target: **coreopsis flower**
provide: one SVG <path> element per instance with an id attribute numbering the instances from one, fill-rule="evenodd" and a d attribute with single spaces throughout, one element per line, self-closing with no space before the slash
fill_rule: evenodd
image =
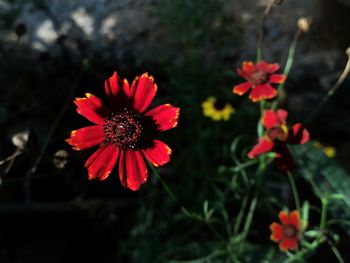
<path id="1" fill-rule="evenodd" d="M 119 177 L 122 185 L 132 190 L 138 190 L 142 184 L 146 182 L 148 177 L 148 172 L 144 158 L 157 167 L 165 164 L 170 161 L 171 148 L 161 141 L 154 138 L 157 133 L 171 129 L 177 125 L 179 114 L 179 109 L 169 104 L 164 104 L 149 110 L 148 109 L 156 94 L 157 88 L 153 78 L 146 73 L 136 78 L 130 87 L 126 79 L 122 80 L 116 72 L 105 82 L 105 90 L 108 100 L 108 104 L 104 104 L 100 99 L 87 92 L 85 98 L 76 98 L 77 112 L 95 124 L 72 132 L 70 138 L 66 140 L 76 150 L 81 150 L 98 145 L 99 147 L 84 164 L 88 171 L 88 179 L 103 180 L 107 178 L 116 164 L 118 164 Z"/>
<path id="2" fill-rule="evenodd" d="M 220 120 L 228 121 L 235 110 L 234 109 L 230 103 L 226 103 L 222 101 L 221 100 L 211 96 L 212 97 L 209 97 L 202 103 L 202 107 L 204 116 L 211 118 L 214 121 L 222 121 Z"/>
<path id="3" fill-rule="evenodd" d="M 298 211 L 295 210 L 289 213 L 285 211 L 282 211 L 279 213 L 279 217 L 281 224 L 274 222 L 269 227 L 271 231 L 270 239 L 274 242 L 279 243 L 279 247 L 281 251 L 292 250 L 297 249 L 300 236 L 301 229 L 302 227 L 302 223 L 300 219 L 300 216 Z"/>
<path id="4" fill-rule="evenodd" d="M 266 130 L 265 134 L 247 155 L 250 158 L 255 158 L 263 153 L 272 152 L 276 153 L 276 164 L 280 170 L 285 171 L 291 170 L 294 164 L 293 159 L 286 145 L 289 144 L 302 144 L 306 143 L 309 139 L 309 132 L 299 123 L 294 124 L 290 130 L 288 127 L 286 121 L 288 113 L 286 110 L 279 109 L 275 112 L 271 110 L 265 110 L 262 119 L 262 123 Z"/>
<path id="5" fill-rule="evenodd" d="M 239 75 L 247 81 L 238 85 L 234 86 L 233 93 L 240 95 L 247 93 L 251 89 L 249 97 L 253 102 L 256 102 L 265 99 L 271 99 L 277 96 L 277 90 L 270 84 L 280 84 L 284 82 L 286 78 L 284 74 L 274 74 L 279 68 L 279 64 L 275 63 L 271 64 L 266 63 L 265 61 L 261 61 L 255 64 L 249 61 L 244 61 L 241 69 L 236 69 Z"/>

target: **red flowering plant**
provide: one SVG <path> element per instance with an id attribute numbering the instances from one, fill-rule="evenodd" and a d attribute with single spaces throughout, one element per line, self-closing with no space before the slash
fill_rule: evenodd
<path id="1" fill-rule="evenodd" d="M 279 70 L 280 67 L 278 63 L 269 64 L 264 61 L 260 61 L 255 64 L 250 61 L 244 61 L 242 65 L 242 69 L 238 68 L 237 71 L 240 76 L 246 80 L 246 82 L 236 85 L 233 89 L 233 93 L 240 95 L 247 93 L 251 89 L 249 97 L 253 102 L 262 101 L 260 100 L 276 98 L 277 94 L 277 90 L 270 84 L 281 84 L 285 82 L 286 76 L 282 74 L 275 74 L 275 72 Z"/>
<path id="2" fill-rule="evenodd" d="M 118 162 L 119 177 L 122 185 L 132 190 L 138 190 L 142 184 L 147 181 L 148 175 L 145 158 L 154 166 L 162 166 L 170 161 L 171 148 L 156 138 L 156 134 L 173 128 L 178 125 L 179 109 L 169 104 L 163 104 L 152 109 L 148 109 L 156 94 L 157 88 L 153 78 L 146 73 L 136 77 L 131 86 L 126 79 L 122 80 L 116 72 L 110 78 L 105 81 L 105 90 L 108 100 L 108 104 L 103 103 L 100 99 L 88 92 L 84 98 L 77 98 L 74 102 L 77 106 L 77 112 L 94 124 L 71 132 L 70 138 L 66 140 L 75 150 L 83 150 L 95 146 L 100 146 L 84 164 L 88 171 L 88 179 L 105 180 Z"/>
<path id="3" fill-rule="evenodd" d="M 291 129 L 288 129 L 287 123 L 286 121 L 288 113 L 286 110 L 278 109 L 277 111 L 269 110 L 264 111 L 262 119 L 262 123 L 266 130 L 265 135 L 261 138 L 259 138 L 259 141 L 247 155 L 250 158 L 255 158 L 260 155 L 269 152 L 274 152 L 276 155 L 276 162 L 280 170 L 285 171 L 293 170 L 294 163 L 291 155 L 287 147 L 287 144 L 303 144 L 309 141 L 309 132 L 303 127 L 301 123 L 297 123 L 293 125 Z"/>
<path id="4" fill-rule="evenodd" d="M 298 246 L 302 224 L 301 223 L 300 216 L 298 211 L 295 210 L 289 213 L 285 211 L 281 211 L 278 216 L 281 222 L 281 224 L 275 222 L 270 225 L 270 229 L 272 232 L 269 238 L 274 242 L 279 243 L 279 247 L 281 251 L 292 250 L 296 250 Z"/>
<path id="5" fill-rule="evenodd" d="M 231 154 L 219 168 L 216 176 L 204 178 L 206 188 L 202 193 L 207 199 L 203 203 L 203 213 L 190 211 L 181 203 L 181 216 L 176 218 L 188 218 L 204 225 L 200 229 L 201 235 L 210 240 L 204 247 L 214 248 L 209 254 L 192 261 L 245 262 L 294 262 L 303 261 L 320 246 L 329 242 L 328 233 L 333 233 L 329 225 L 335 222 L 327 221 L 329 200 L 341 199 L 341 195 L 328 195 L 324 189 L 315 188 L 315 193 L 321 198 L 322 208 L 313 210 L 320 211 L 319 225 L 313 225 L 316 220 L 308 221 L 310 206 L 308 200 L 300 200 L 298 189 L 298 176 L 302 175 L 299 169 L 305 164 L 295 149 L 310 149 L 310 133 L 300 121 L 290 126 L 287 122 L 288 111 L 279 108 L 284 87 L 294 57 L 297 40 L 304 29 L 299 28 L 289 50 L 287 63 L 281 73 L 279 63 L 262 60 L 262 39 L 264 24 L 262 26 L 256 62 L 244 61 L 237 72 L 240 77 L 234 85 L 232 92 L 238 95 L 243 95 L 249 92 L 250 106 L 257 110 L 255 102 L 259 102 L 260 106 L 259 118 L 256 118 L 257 135 L 246 137 L 249 143 L 243 146 L 242 154 L 236 153 L 240 136 L 236 137 L 230 147 L 222 147 L 210 142 L 220 154 Z M 96 146 L 99 148 L 88 158 L 85 164 L 90 179 L 105 180 L 116 165 L 122 186 L 137 191 L 148 179 L 147 161 L 154 166 L 160 166 L 169 162 L 171 152 L 170 148 L 155 136 L 159 133 L 173 128 L 178 124 L 179 108 L 166 104 L 149 109 L 158 89 L 153 78 L 145 74 L 135 78 L 131 86 L 116 73 L 105 82 L 105 90 L 108 100 L 108 105 L 88 92 L 85 98 L 76 98 L 77 111 L 94 124 L 72 132 L 67 142 L 76 150 L 81 150 Z M 268 235 L 263 236 L 263 244 L 257 245 L 252 237 L 258 233 L 265 233 L 258 228 L 262 216 L 268 217 L 266 211 L 279 211 L 279 223 L 273 222 L 269 227 L 271 231 L 270 239 L 279 245 L 279 251 L 268 242 Z M 233 133 L 227 132 L 211 132 L 209 128 L 202 133 L 204 125 L 201 118 L 195 134 L 195 142 L 223 134 L 225 139 Z M 215 115 L 215 119 L 219 119 L 223 107 L 212 110 L 214 100 L 203 102 L 204 115 Z M 201 150 L 198 142 L 196 150 L 199 154 L 193 154 L 194 158 L 211 157 L 211 151 Z M 158 259 L 158 249 L 155 261 L 171 261 L 163 256 L 176 254 L 177 250 L 163 253 Z M 206 169 L 207 162 L 191 163 L 188 157 L 187 162 L 193 171 L 202 165 Z M 173 201 L 179 200 L 169 187 L 161 180 Z M 271 0 L 264 14 L 263 24 L 275 1 Z M 309 172 L 305 179 L 311 181 L 311 188 L 318 187 Z M 236 117 L 231 121 L 238 124 L 239 109 L 235 108 Z M 250 253 L 261 245 L 263 253 Z M 226 113 L 233 113 L 233 107 L 227 104 Z M 335 245 L 331 244 L 332 251 L 339 257 Z M 195 236 L 196 229 L 192 228 L 191 239 Z M 158 227 L 158 220 L 149 228 Z M 230 120 L 229 116 L 224 116 L 228 125 Z M 231 159 L 234 163 L 231 167 L 227 167 Z M 214 189 L 215 193 L 211 195 L 208 189 Z M 262 226 L 268 232 L 268 224 Z M 189 191 L 191 198 L 195 193 Z M 270 255 L 278 255 L 274 259 Z M 248 120 L 244 119 L 244 126 Z M 245 80 L 242 84 L 241 77 Z M 270 165 L 274 161 L 275 166 Z M 260 212 L 259 217 L 255 214 Z M 228 93 L 232 94 L 229 88 Z"/>

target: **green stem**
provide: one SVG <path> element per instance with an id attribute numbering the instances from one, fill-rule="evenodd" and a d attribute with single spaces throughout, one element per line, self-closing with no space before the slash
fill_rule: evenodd
<path id="1" fill-rule="evenodd" d="M 309 124 L 316 116 L 323 107 L 328 101 L 336 92 L 349 74 L 350 70 L 350 54 L 348 54 L 348 60 L 346 65 L 342 73 L 335 84 L 333 86 L 323 98 L 322 100 L 313 111 L 306 120 L 305 123 Z"/>
<path id="2" fill-rule="evenodd" d="M 260 118 L 258 122 L 257 129 L 257 133 L 259 138 L 263 137 L 264 131 L 264 127 L 262 121 L 264 113 L 266 102 L 265 100 L 261 100 L 260 103 Z"/>
<path id="3" fill-rule="evenodd" d="M 244 163 L 241 163 L 239 164 L 235 167 L 231 169 L 230 170 L 230 171 L 235 172 L 239 172 L 241 170 L 254 165 L 258 163 L 259 162 L 255 159 L 251 160 L 250 160 Z"/>
<path id="4" fill-rule="evenodd" d="M 212 231 L 215 236 L 220 239 L 224 239 L 224 238 L 220 233 L 216 231 L 212 225 L 206 220 L 205 220 L 202 218 L 197 217 L 192 213 L 184 206 L 181 203 L 177 197 L 170 188 L 167 184 L 159 174 L 152 164 L 147 160 L 148 165 L 152 171 L 156 176 L 158 180 L 159 180 L 166 191 L 173 200 L 175 202 L 179 204 L 180 204 L 180 208 L 183 214 L 191 218 L 198 220 L 203 223 Z"/>
<path id="5" fill-rule="evenodd" d="M 287 79 L 288 77 L 294 61 L 297 44 L 299 39 L 302 32 L 299 28 L 294 35 L 293 39 L 289 48 L 287 61 L 283 73 Z M 279 84 L 278 89 L 278 98 L 273 102 L 272 106 L 272 110 L 276 110 L 279 103 L 283 96 L 284 90 L 284 88 L 286 81 L 282 82 L 284 83 Z"/>
<path id="6" fill-rule="evenodd" d="M 340 219 L 331 219 L 333 220 L 329 220 L 326 224 L 326 226 L 334 225 L 337 224 L 341 224 L 346 225 L 350 227 L 350 220 Z"/>
<path id="7" fill-rule="evenodd" d="M 252 222 L 253 218 L 256 208 L 258 199 L 258 195 L 259 195 L 263 177 L 266 166 L 266 161 L 264 157 L 265 156 L 260 156 L 260 160 L 259 158 L 260 163 L 256 174 L 256 178 L 257 182 L 256 181 L 256 186 L 252 200 L 250 204 L 245 224 L 244 225 L 242 233 L 243 238 L 242 239 L 242 243 L 240 249 L 241 250 L 246 239 L 248 235 Z"/>
<path id="8" fill-rule="evenodd" d="M 326 224 L 327 210 L 328 200 L 326 198 L 322 198 L 321 201 L 322 205 L 321 216 L 320 225 L 320 229 L 321 231 L 325 228 Z"/>
<path id="9" fill-rule="evenodd" d="M 86 65 L 83 65 L 81 70 L 76 79 L 75 83 L 72 88 L 70 93 L 67 98 L 67 100 L 61 109 L 56 118 L 49 131 L 49 133 L 44 143 L 39 152 L 38 156 L 35 160 L 32 166 L 28 171 L 26 174 L 26 179 L 24 183 L 25 194 L 26 196 L 25 198 L 27 203 L 30 202 L 31 198 L 30 189 L 30 179 L 32 175 L 36 172 L 39 165 L 47 149 L 56 130 L 58 125 L 60 122 L 65 113 L 68 108 L 68 106 L 70 103 L 75 94 L 78 87 L 79 82 L 83 74 L 88 67 L 87 63 Z"/>
<path id="10" fill-rule="evenodd" d="M 244 212 L 248 203 L 249 195 L 249 191 L 250 187 L 249 186 L 245 195 L 242 203 L 241 206 L 239 213 L 238 213 L 234 227 L 234 235 L 238 234 L 239 229 L 241 225 L 242 220 L 244 215 Z"/>
<path id="11" fill-rule="evenodd" d="M 335 246 L 331 246 L 331 248 L 339 263 L 345 263 L 345 262 L 341 255 L 339 251 Z"/>
<path id="12" fill-rule="evenodd" d="M 291 172 L 288 171 L 288 177 L 290 184 L 290 185 L 294 199 L 297 211 L 300 213 L 301 213 L 301 206 L 299 196 L 296 185 L 294 177 Z"/>

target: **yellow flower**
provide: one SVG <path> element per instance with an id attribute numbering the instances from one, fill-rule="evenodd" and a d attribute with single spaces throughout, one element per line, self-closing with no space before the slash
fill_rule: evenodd
<path id="1" fill-rule="evenodd" d="M 216 98 L 211 96 L 212 97 L 209 97 L 202 103 L 203 115 L 210 118 L 214 121 L 220 121 L 222 120 L 227 121 L 229 120 L 231 116 L 235 111 L 231 104 L 222 102 Z"/>
<path id="2" fill-rule="evenodd" d="M 322 145 L 319 141 L 316 141 L 313 143 L 315 147 L 322 151 L 326 156 L 330 158 L 334 158 L 336 154 L 336 149 L 334 147 L 330 146 L 326 146 Z"/>

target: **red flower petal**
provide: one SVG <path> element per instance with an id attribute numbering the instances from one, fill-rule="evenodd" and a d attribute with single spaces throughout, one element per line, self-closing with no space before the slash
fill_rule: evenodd
<path id="1" fill-rule="evenodd" d="M 303 144 L 309 141 L 309 134 L 308 130 L 303 127 L 301 123 L 297 123 L 296 125 L 295 123 L 290 131 L 288 139 L 288 143 L 295 144 Z"/>
<path id="2" fill-rule="evenodd" d="M 266 140 L 265 138 L 261 138 L 258 144 L 253 147 L 253 149 L 246 155 L 250 158 L 255 158 L 260 155 L 264 153 L 268 152 L 273 148 L 274 144 L 270 141 Z"/>
<path id="3" fill-rule="evenodd" d="M 279 125 L 283 125 L 286 124 L 286 120 L 288 115 L 288 112 L 286 110 L 280 109 L 276 111 L 276 121 L 277 121 Z"/>
<path id="4" fill-rule="evenodd" d="M 144 73 L 133 84 L 131 91 L 133 95 L 133 109 L 138 112 L 143 112 L 146 110 L 153 100 L 157 90 L 157 86 L 154 82 L 154 78 L 146 73 Z"/>
<path id="5" fill-rule="evenodd" d="M 267 83 L 266 84 L 254 86 L 251 91 L 249 97 L 253 102 L 256 102 L 263 99 L 270 99 L 276 97 L 277 93 L 276 89 Z"/>
<path id="6" fill-rule="evenodd" d="M 91 126 L 72 131 L 69 139 L 66 139 L 66 142 L 72 146 L 74 150 L 82 150 L 94 146 L 103 142 L 105 138 L 105 135 L 103 130 L 103 126 L 97 125 L 95 126 Z"/>
<path id="7" fill-rule="evenodd" d="M 234 87 L 232 91 L 234 93 L 239 95 L 243 95 L 244 94 L 251 88 L 252 84 L 250 82 L 246 82 L 235 86 Z"/>
<path id="8" fill-rule="evenodd" d="M 119 91 L 120 93 L 120 84 L 121 80 L 119 76 L 116 71 L 115 71 L 111 77 L 107 80 L 105 82 L 105 91 L 108 97 L 109 96 L 115 96 Z"/>
<path id="9" fill-rule="evenodd" d="M 279 64 L 277 63 L 269 64 L 264 61 L 261 61 L 256 64 L 256 69 L 267 73 L 271 74 L 278 70 L 279 68 Z"/>
<path id="10" fill-rule="evenodd" d="M 285 75 L 281 74 L 274 74 L 272 75 L 271 75 L 268 82 L 276 84 L 280 84 L 285 82 L 286 78 Z"/>
<path id="11" fill-rule="evenodd" d="M 130 102 L 132 95 L 133 97 L 133 94 L 128 81 L 126 80 L 128 79 L 124 79 L 122 84 L 122 88 L 124 97 L 123 100 L 125 100 L 124 103 L 125 105 L 129 106 L 129 100 Z M 136 77 L 133 82 L 133 86 L 134 84 L 134 82 L 138 80 L 138 77 Z"/>
<path id="12" fill-rule="evenodd" d="M 286 119 L 288 115 L 288 112 L 284 110 L 280 109 L 275 112 L 274 112 L 271 110 L 266 110 L 264 111 L 264 115 L 262 121 L 264 126 L 268 129 L 286 124 Z"/>
<path id="13" fill-rule="evenodd" d="M 281 251 L 291 250 L 295 250 L 296 249 L 298 244 L 296 238 L 285 238 L 280 242 L 279 247 Z"/>
<path id="14" fill-rule="evenodd" d="M 123 92 L 123 87 L 124 83 L 116 71 L 115 71 L 113 75 L 107 80 L 105 82 L 105 91 L 108 98 L 111 106 L 116 109 L 124 106 L 125 94 L 124 90 Z"/>
<path id="15" fill-rule="evenodd" d="M 93 95 L 89 93 L 86 93 L 86 98 L 76 98 L 74 102 L 77 106 L 77 112 L 86 118 L 90 121 L 96 124 L 103 124 L 105 121 L 105 117 L 109 115 L 109 112 L 100 99 Z"/>
<path id="16" fill-rule="evenodd" d="M 275 242 L 277 242 L 281 240 L 283 236 L 283 229 L 282 225 L 281 225 L 277 223 L 273 223 L 270 225 L 270 229 L 272 232 L 270 236 L 270 239 Z"/>
<path id="17" fill-rule="evenodd" d="M 300 216 L 298 211 L 297 210 L 293 210 L 295 211 L 290 212 L 289 217 L 289 224 L 292 225 L 298 230 L 300 229 Z"/>
<path id="18" fill-rule="evenodd" d="M 160 131 L 164 131 L 173 128 L 177 126 L 178 122 L 179 113 L 180 109 L 173 106 L 169 104 L 164 104 L 159 106 L 158 106 L 147 112 L 145 115 L 148 116 L 152 117 L 157 126 L 158 130 Z"/>
<path id="19" fill-rule="evenodd" d="M 242 69 L 244 72 L 251 73 L 255 71 L 255 67 L 253 62 L 249 61 L 244 61 L 242 64 Z"/>
<path id="20" fill-rule="evenodd" d="M 279 215 L 278 216 L 280 220 L 282 223 L 282 224 L 286 225 L 289 224 L 289 216 L 288 212 L 284 211 L 280 211 Z"/>
<path id="21" fill-rule="evenodd" d="M 108 144 L 105 144 L 98 148 L 88 159 L 85 163 L 84 167 L 88 168 L 97 158 L 105 149 L 110 144 L 106 143 Z"/>
<path id="22" fill-rule="evenodd" d="M 118 158 L 119 154 L 119 150 L 117 146 L 113 144 L 105 144 L 105 145 L 96 151 L 87 161 L 85 165 L 86 168 L 87 166 L 88 172 L 88 177 L 90 180 L 95 179 L 99 180 L 103 180 L 107 178 L 111 172 Z"/>
<path id="23" fill-rule="evenodd" d="M 249 77 L 253 72 L 254 74 L 255 68 L 254 63 L 250 61 L 245 61 L 242 63 L 242 67 L 241 69 L 237 69 L 237 73 L 242 77 L 245 78 Z"/>
<path id="24" fill-rule="evenodd" d="M 122 150 L 119 163 L 119 174 L 120 180 L 122 185 L 134 191 L 139 190 L 140 186 L 147 181 L 148 173 L 146 165 L 142 155 L 139 151 L 129 150 Z"/>
<path id="25" fill-rule="evenodd" d="M 171 150 L 169 146 L 168 146 L 164 143 L 158 140 L 153 140 L 153 145 L 149 148 L 142 150 L 143 153 L 148 160 L 156 167 L 161 166 L 169 162 L 170 160 Z"/>
<path id="26" fill-rule="evenodd" d="M 278 126 L 278 124 L 275 117 L 275 113 L 271 110 L 265 110 L 264 113 L 262 120 L 262 122 L 265 128 L 269 129 L 274 127 Z"/>

